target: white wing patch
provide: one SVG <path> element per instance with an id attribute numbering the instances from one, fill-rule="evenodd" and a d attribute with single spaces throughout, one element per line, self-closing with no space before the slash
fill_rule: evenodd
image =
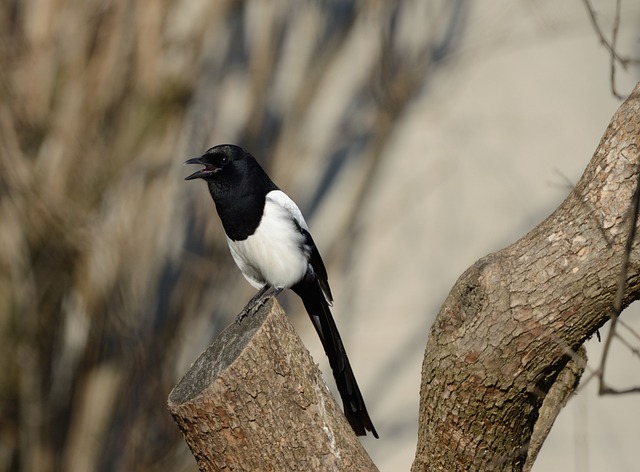
<path id="1" fill-rule="evenodd" d="M 286 209 L 302 228 L 309 232 L 307 224 L 300 210 L 293 200 L 280 190 L 275 190 L 270 192 L 266 196 L 266 200 L 277 204 Z"/>
<path id="2" fill-rule="evenodd" d="M 298 207 L 284 192 L 278 190 L 269 192 L 266 197 L 265 208 L 259 225 L 255 232 L 245 240 L 237 241 L 227 240 L 233 258 L 247 280 L 256 288 L 260 288 L 266 284 L 280 288 L 289 288 L 301 280 L 307 272 L 309 253 L 304 246 L 306 238 L 299 230 L 294 221 L 302 228 L 308 231 L 307 225 Z"/>

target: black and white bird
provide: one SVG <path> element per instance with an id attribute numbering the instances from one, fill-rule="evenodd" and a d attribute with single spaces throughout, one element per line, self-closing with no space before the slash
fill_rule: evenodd
<path id="1" fill-rule="evenodd" d="M 345 415 L 356 434 L 362 437 L 368 431 L 378 438 L 358 386 L 337 328 L 329 308 L 333 301 L 325 266 L 298 206 L 282 191 L 273 182 L 251 154 L 236 145 L 223 144 L 210 148 L 202 156 L 189 159 L 184 164 L 199 164 L 205 167 L 184 178 L 190 180 L 201 178 L 206 181 L 224 229 L 232 256 L 244 276 L 258 291 L 238 316 L 237 321 L 252 313 L 268 299 L 289 288 L 299 295 L 311 319 L 328 357 L 343 404 Z"/>

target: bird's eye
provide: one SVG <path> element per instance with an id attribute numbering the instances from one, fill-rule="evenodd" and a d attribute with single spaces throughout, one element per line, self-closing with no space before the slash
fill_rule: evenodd
<path id="1" fill-rule="evenodd" d="M 229 161 L 229 157 L 227 156 L 222 156 L 220 160 L 220 163 L 223 164 L 227 164 Z"/>

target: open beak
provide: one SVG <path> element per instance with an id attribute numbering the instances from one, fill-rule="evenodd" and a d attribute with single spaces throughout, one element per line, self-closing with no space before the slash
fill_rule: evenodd
<path id="1" fill-rule="evenodd" d="M 185 180 L 191 180 L 199 178 L 205 178 L 217 172 L 220 169 L 207 162 L 203 161 L 202 157 L 195 157 L 189 159 L 184 162 L 184 164 L 199 164 L 205 166 L 204 168 L 193 173 L 186 177 L 185 176 Z"/>

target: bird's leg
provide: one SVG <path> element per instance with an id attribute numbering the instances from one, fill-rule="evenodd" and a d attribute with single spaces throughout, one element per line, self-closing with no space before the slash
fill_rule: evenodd
<path id="1" fill-rule="evenodd" d="M 260 298 L 264 296 L 265 293 L 269 290 L 270 286 L 269 284 L 265 284 L 249 301 L 245 306 L 241 312 L 237 315 L 236 319 L 236 323 L 240 323 L 242 319 L 246 317 L 250 313 L 257 302 Z"/>
<path id="2" fill-rule="evenodd" d="M 265 284 L 249 301 L 243 309 L 236 318 L 236 323 L 240 323 L 242 319 L 249 315 L 254 313 L 268 300 L 278 295 L 283 289 L 279 288 L 272 287 L 268 284 Z M 273 290 L 269 293 L 266 293 L 271 289 Z"/>

